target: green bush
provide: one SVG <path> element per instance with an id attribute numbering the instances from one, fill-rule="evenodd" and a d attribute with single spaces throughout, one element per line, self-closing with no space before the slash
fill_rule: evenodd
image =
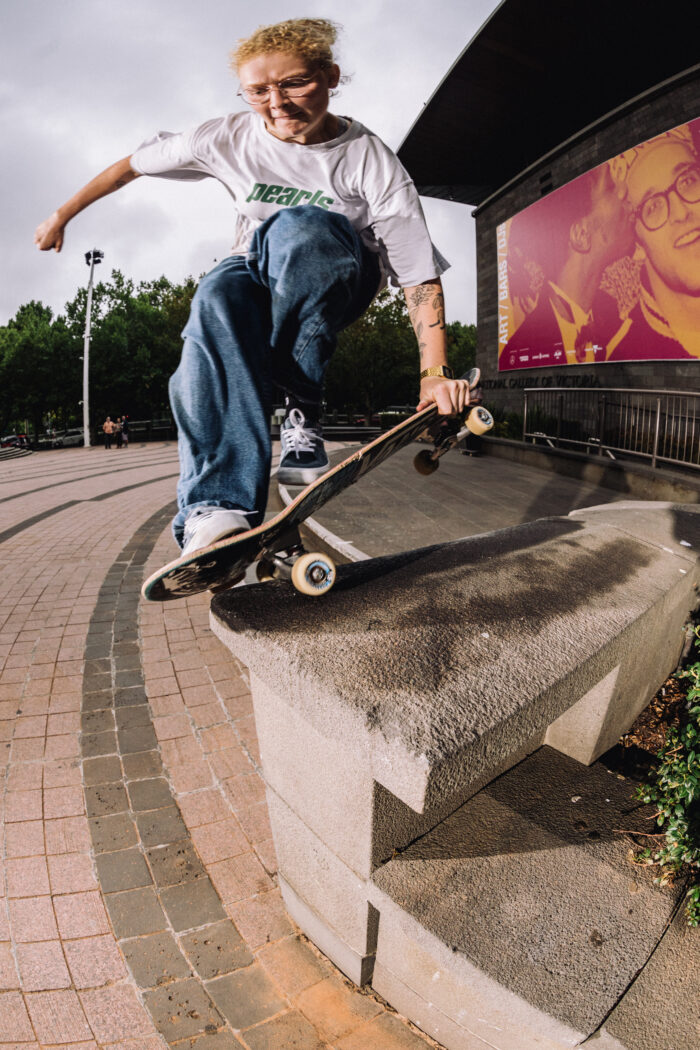
<path id="1" fill-rule="evenodd" d="M 696 927 L 700 924 L 700 660 L 678 673 L 678 677 L 688 680 L 686 715 L 681 726 L 669 728 L 664 746 L 658 753 L 659 763 L 653 774 L 653 783 L 641 785 L 638 791 L 638 798 L 645 803 L 655 805 L 657 809 L 656 819 L 658 826 L 664 829 L 665 840 L 661 848 L 647 848 L 637 858 L 642 863 L 656 866 L 661 870 L 655 881 L 662 885 L 670 883 L 681 873 L 688 872 L 690 881 L 686 902 L 688 925 Z M 695 629 L 695 648 L 700 648 L 700 626 Z"/>

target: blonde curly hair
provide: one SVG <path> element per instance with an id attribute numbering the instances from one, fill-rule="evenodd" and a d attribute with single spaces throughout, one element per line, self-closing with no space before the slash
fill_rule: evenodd
<path id="1" fill-rule="evenodd" d="M 239 39 L 238 46 L 230 53 L 230 67 L 236 74 L 244 63 L 257 56 L 272 52 L 291 52 L 299 55 L 322 70 L 328 70 L 334 65 L 333 46 L 341 26 L 329 20 L 318 18 L 299 18 L 286 20 L 276 24 L 258 27 L 250 37 Z"/>

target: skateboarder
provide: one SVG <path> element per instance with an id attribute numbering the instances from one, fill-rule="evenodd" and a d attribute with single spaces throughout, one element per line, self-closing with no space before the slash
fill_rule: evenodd
<path id="1" fill-rule="evenodd" d="M 309 484 L 329 468 L 319 421 L 324 371 L 335 347 L 337 333 L 360 316 L 387 280 L 403 288 L 420 349 L 420 408 L 435 402 L 444 415 L 462 411 L 469 401 L 468 383 L 453 379 L 447 366 L 444 303 L 440 275 L 449 266 L 431 243 L 415 187 L 393 153 L 358 120 L 329 112 L 329 99 L 342 78 L 332 52 L 337 27 L 327 20 L 302 18 L 259 28 L 232 52 L 232 67 L 240 80 L 239 96 L 249 109 L 211 120 L 182 134 L 161 133 L 91 180 L 37 229 L 34 239 L 40 250 L 61 250 L 66 224 L 88 205 L 143 175 L 188 179 L 217 178 L 231 194 L 238 214 L 232 253 L 200 281 L 185 330 L 182 360 L 170 383 L 170 398 L 179 436 L 180 476 L 174 536 L 188 555 L 224 536 L 254 527 L 262 520 L 266 502 L 270 462 L 269 406 L 274 383 L 286 390 L 287 413 L 281 431 L 280 481 Z"/>

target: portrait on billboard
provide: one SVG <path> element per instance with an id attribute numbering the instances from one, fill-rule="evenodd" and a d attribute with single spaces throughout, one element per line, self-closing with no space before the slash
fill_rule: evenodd
<path id="1" fill-rule="evenodd" d="M 670 130 L 628 150 L 556 190 L 497 227 L 499 349 L 499 370 L 640 360 L 700 360 L 700 118 Z"/>

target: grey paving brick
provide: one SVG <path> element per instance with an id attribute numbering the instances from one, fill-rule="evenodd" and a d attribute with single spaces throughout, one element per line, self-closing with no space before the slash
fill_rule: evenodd
<path id="1" fill-rule="evenodd" d="M 94 785 L 111 783 L 122 780 L 122 767 L 118 756 L 107 756 L 94 758 L 85 760 L 83 764 L 83 777 L 86 785 Z"/>
<path id="2" fill-rule="evenodd" d="M 111 672 L 111 664 L 109 659 L 104 658 L 104 659 L 85 660 L 84 672 L 86 680 L 94 675 L 98 676 L 102 674 Z"/>
<path id="3" fill-rule="evenodd" d="M 119 688 L 114 690 L 114 707 L 120 707 L 147 703 L 147 698 L 144 686 L 137 686 L 135 687 Z"/>
<path id="4" fill-rule="evenodd" d="M 162 931 L 167 927 L 164 913 L 154 889 L 147 887 L 115 893 L 106 894 L 104 899 L 116 936 L 121 939 Z"/>
<path id="5" fill-rule="evenodd" d="M 215 1029 L 222 1025 L 223 1019 L 196 978 L 171 983 L 164 987 L 145 992 L 144 999 L 158 1029 L 167 1041 L 173 1041 L 206 1032 L 208 1026 Z"/>
<path id="6" fill-rule="evenodd" d="M 120 946 L 137 984 L 142 988 L 153 988 L 179 978 L 184 978 L 191 975 L 190 967 L 171 933 L 165 931 L 158 933 L 123 941 Z"/>
<path id="7" fill-rule="evenodd" d="M 156 775 L 162 772 L 162 760 L 160 754 L 157 750 L 143 752 L 123 755 L 122 762 L 126 777 L 131 780 L 146 778 Z"/>
<path id="8" fill-rule="evenodd" d="M 131 669 L 127 670 L 117 670 L 116 673 L 115 683 L 117 687 L 126 687 L 139 686 L 143 684 L 143 676 L 140 669 Z"/>
<path id="9" fill-rule="evenodd" d="M 86 804 L 88 815 L 93 817 L 119 813 L 128 810 L 129 804 L 124 784 L 120 782 L 85 787 Z"/>
<path id="10" fill-rule="evenodd" d="M 187 839 L 164 846 L 149 849 L 147 853 L 156 885 L 163 888 L 187 882 L 191 882 L 205 874 L 205 870 L 191 842 Z"/>
<path id="11" fill-rule="evenodd" d="M 100 638 L 100 636 L 110 634 L 112 630 L 112 623 L 108 620 L 101 621 L 93 620 L 90 625 L 88 635 L 88 639 L 91 643 Z"/>
<path id="12" fill-rule="evenodd" d="M 83 691 L 89 693 L 101 691 L 107 689 L 111 689 L 112 683 L 112 678 L 111 671 L 108 667 L 98 673 L 85 671 L 83 678 Z"/>
<path id="13" fill-rule="evenodd" d="M 208 982 L 206 986 L 214 1001 L 231 1025 L 236 1029 L 244 1029 L 268 1019 L 284 1010 L 286 1005 L 277 992 L 272 982 L 259 963 L 254 963 L 249 967 L 224 977 Z"/>
<path id="14" fill-rule="evenodd" d="M 113 694 L 111 689 L 97 692 L 83 693 L 82 702 L 82 711 L 85 712 L 109 709 L 113 703 Z"/>
<path id="15" fill-rule="evenodd" d="M 90 819 L 89 823 L 94 848 L 97 853 L 102 853 L 125 849 L 138 843 L 138 834 L 133 821 L 128 814 L 122 813 L 109 816 L 94 818 Z"/>
<path id="16" fill-rule="evenodd" d="M 137 641 L 127 641 L 114 642 L 113 650 L 114 654 L 123 656 L 137 654 L 139 651 L 139 646 Z"/>
<path id="17" fill-rule="evenodd" d="M 93 757 L 101 755 L 114 754 L 117 750 L 117 745 L 116 732 L 103 732 L 91 734 L 83 734 L 81 741 L 81 746 L 83 757 Z"/>
<path id="18" fill-rule="evenodd" d="M 130 782 L 128 786 L 129 796 L 134 811 L 144 811 L 160 809 L 168 806 L 172 806 L 174 801 L 167 781 L 163 778 L 154 778 Z"/>
<path id="19" fill-rule="evenodd" d="M 121 707 L 115 708 L 115 716 L 118 729 L 125 729 L 152 724 L 150 711 L 147 705 L 143 704 L 133 706 Z"/>
<path id="20" fill-rule="evenodd" d="M 181 939 L 182 946 L 193 967 L 202 979 L 208 980 L 221 976 L 250 965 L 253 961 L 253 957 L 242 938 L 231 921 L 227 921 L 211 924 L 206 929 L 183 935 Z"/>
<path id="21" fill-rule="evenodd" d="M 97 734 L 105 732 L 113 731 L 115 727 L 115 720 L 111 709 L 95 710 L 81 714 L 81 728 L 84 734 Z"/>
<path id="22" fill-rule="evenodd" d="M 157 740 L 155 732 L 152 726 L 138 726 L 134 728 L 121 730 L 118 732 L 119 746 L 121 753 L 125 754 L 152 750 L 157 744 Z"/>
<path id="23" fill-rule="evenodd" d="M 222 920 L 226 918 L 226 913 L 216 892 L 208 878 L 204 878 L 191 882 L 160 890 L 160 899 L 174 929 L 179 932 Z"/>
<path id="24" fill-rule="evenodd" d="M 141 670 L 141 659 L 139 653 L 133 653 L 124 655 L 117 654 L 114 659 L 115 668 L 117 671 L 126 670 Z"/>
<path id="25" fill-rule="evenodd" d="M 145 858 L 139 849 L 132 848 L 110 853 L 99 854 L 96 858 L 96 863 L 100 885 L 103 893 L 108 893 L 152 885 L 152 876 Z"/>
<path id="26" fill-rule="evenodd" d="M 86 645 L 84 649 L 84 656 L 86 660 L 92 660 L 108 656 L 110 651 L 109 643 L 109 639 L 106 635 L 104 641 L 99 642 Z"/>
<path id="27" fill-rule="evenodd" d="M 162 809 L 136 814 L 136 820 L 144 847 L 157 846 L 177 842 L 187 837 L 187 830 L 177 807 L 173 806 Z"/>

